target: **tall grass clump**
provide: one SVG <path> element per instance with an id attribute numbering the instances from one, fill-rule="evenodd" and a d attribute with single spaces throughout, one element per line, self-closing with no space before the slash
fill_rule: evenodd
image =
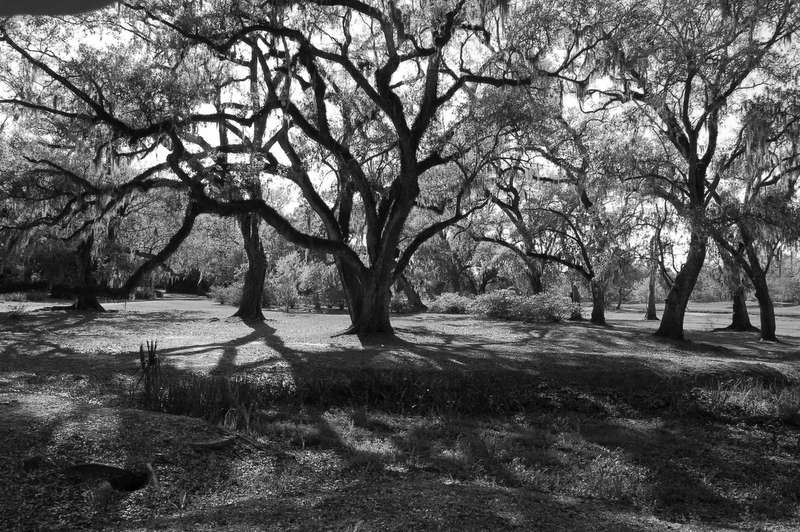
<path id="1" fill-rule="evenodd" d="M 722 380 L 702 388 L 695 388 L 694 394 L 698 403 L 707 411 L 717 416 L 733 418 L 767 418 L 780 420 L 791 424 L 800 425 L 800 385 L 789 383 L 766 382 L 762 379 L 749 377 Z"/>
<path id="2" fill-rule="evenodd" d="M 190 375 L 171 372 L 162 376 L 160 398 L 151 408 L 168 413 L 201 417 L 215 423 L 234 417 L 248 418 L 253 412 L 271 408 L 278 404 L 285 406 L 311 406 L 323 408 L 343 407 L 370 408 L 406 415 L 448 414 L 471 415 L 508 415 L 537 409 L 563 406 L 552 391 L 535 376 L 517 371 L 503 370 L 464 372 L 446 372 L 422 370 L 365 368 L 341 369 L 327 368 L 290 375 L 232 376 Z"/>

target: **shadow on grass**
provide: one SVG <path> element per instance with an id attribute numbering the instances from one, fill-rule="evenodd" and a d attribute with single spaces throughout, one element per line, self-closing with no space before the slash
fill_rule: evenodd
<path id="1" fill-rule="evenodd" d="M 737 436 L 729 426 L 708 424 L 702 416 L 687 416 L 681 394 L 698 383 L 697 376 L 666 373 L 643 357 L 608 353 L 638 345 L 659 345 L 639 331 L 576 325 L 555 329 L 515 324 L 507 327 L 516 336 L 503 339 L 469 328 L 461 334 L 427 329 L 409 320 L 398 328 L 398 338 L 363 344 L 360 351 L 342 349 L 311 353 L 289 346 L 272 322 L 248 324 L 249 331 L 239 337 L 160 351 L 166 359 L 221 352 L 207 378 L 173 368 L 167 378 L 208 380 L 220 384 L 222 408 L 204 414 L 213 422 L 227 421 L 274 440 L 298 456 L 276 470 L 277 484 L 264 481 L 270 496 L 248 494 L 240 503 L 193 506 L 178 518 L 161 509 L 156 523 L 173 527 L 186 522 L 273 528 L 368 526 L 379 528 L 428 528 L 457 526 L 495 528 L 639 529 L 626 515 L 654 515 L 683 522 L 693 518 L 711 526 L 742 520 L 749 512 L 776 518 L 790 517 L 799 490 L 784 434 L 772 448 L 754 431 Z M 83 361 L 83 374 L 94 361 L 78 351 L 66 352 L 53 340 L 37 340 L 53 371 L 70 371 Z M 286 385 L 274 397 L 265 392 L 275 389 L 266 370 L 276 370 L 275 360 L 241 361 L 241 349 L 254 343 L 277 353 Z M 237 473 L 231 456 L 216 457 L 217 476 L 199 477 L 210 485 L 233 483 Z M 619 426 L 613 415 L 645 420 L 659 415 L 670 424 L 638 430 Z M 387 352 L 401 360 L 422 360 L 423 367 L 363 367 L 367 362 L 386 361 Z M 540 348 L 554 341 L 556 352 L 537 352 L 528 358 L 503 353 L 507 346 Z M 13 361 L 25 359 L 25 337 L 10 342 Z M 135 442 L 136 420 L 129 419 L 117 437 Z M 588 335 L 593 337 L 603 352 L 576 351 Z M 163 324 L 164 315 L 138 317 L 138 323 Z M 36 433 L 36 440 L 51 441 L 54 427 Z M 205 473 L 216 470 L 200 459 L 191 465 Z M 253 378 L 251 390 L 228 384 Z M 112 509 L 109 519 L 116 519 L 120 511 Z M 267 415 L 259 410 L 283 411 Z"/>

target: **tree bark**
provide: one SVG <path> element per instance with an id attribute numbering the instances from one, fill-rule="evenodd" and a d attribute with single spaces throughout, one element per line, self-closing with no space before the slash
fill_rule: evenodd
<path id="1" fill-rule="evenodd" d="M 765 341 L 778 341 L 776 334 L 776 322 L 773 302 L 769 292 L 765 274 L 759 270 L 754 274 L 752 280 L 755 290 L 755 294 L 759 304 L 761 332 L 761 339 Z"/>
<path id="2" fill-rule="evenodd" d="M 732 323 L 724 330 L 745 331 L 754 331 L 759 330 L 751 324 L 746 304 L 746 289 L 742 277 L 741 267 L 734 257 L 718 245 L 723 264 L 724 269 L 727 275 L 727 283 L 730 289 L 733 304 L 732 313 Z"/>
<path id="3" fill-rule="evenodd" d="M 656 307 L 656 281 L 657 265 L 653 260 L 651 266 L 648 284 L 648 294 L 647 307 L 645 316 L 645 320 L 653 321 L 658 319 Z"/>
<path id="4" fill-rule="evenodd" d="M 698 228 L 692 231 L 688 255 L 686 261 L 674 281 L 667 296 L 664 311 L 660 325 L 655 335 L 676 340 L 684 340 L 684 321 L 686 308 L 704 262 L 707 249 L 707 236 Z"/>
<path id="5" fill-rule="evenodd" d="M 89 235 L 78 244 L 76 255 L 76 262 L 79 279 L 77 299 L 72 308 L 76 310 L 99 312 L 104 312 L 105 310 L 96 298 L 97 283 L 94 275 L 95 267 L 95 262 L 93 258 L 94 232 L 90 231 Z"/>
<path id="6" fill-rule="evenodd" d="M 359 271 L 337 259 L 337 264 L 348 304 L 348 310 L 351 320 L 351 326 L 342 334 L 356 334 L 360 337 L 382 334 L 392 334 L 393 330 L 390 321 L 391 275 L 378 275 L 374 269 Z"/>
<path id="7" fill-rule="evenodd" d="M 740 285 L 732 290 L 732 301 L 733 305 L 732 318 L 732 323 L 725 329 L 737 331 L 754 331 L 759 330 L 753 326 L 750 320 L 746 304 L 746 296 L 745 287 Z"/>
<path id="8" fill-rule="evenodd" d="M 539 294 L 543 291 L 542 274 L 542 265 L 532 260 L 526 261 L 528 270 L 527 273 L 530 285 L 530 289 L 533 295 Z"/>
<path id="9" fill-rule="evenodd" d="M 591 323 L 602 325 L 606 325 L 605 314 L 605 287 L 603 283 L 593 278 L 590 282 L 592 301 Z"/>
<path id="10" fill-rule="evenodd" d="M 411 283 L 406 277 L 407 276 L 401 274 L 398 279 L 397 284 L 399 288 L 403 291 L 408 301 L 409 307 L 412 312 L 420 312 L 426 310 L 427 308 L 422 301 L 421 298 Z"/>
<path id="11" fill-rule="evenodd" d="M 540 272 L 536 272 L 529 270 L 529 276 L 530 288 L 533 295 L 540 294 L 543 290 L 543 286 Z"/>
<path id="12" fill-rule="evenodd" d="M 267 267 L 265 254 L 259 233 L 260 217 L 252 213 L 239 218 L 239 223 L 244 242 L 245 249 L 248 260 L 248 269 L 246 273 L 238 310 L 234 315 L 245 321 L 263 321 L 264 317 L 262 309 L 264 285 Z"/>
<path id="13" fill-rule="evenodd" d="M 743 266 L 755 289 L 755 294 L 759 304 L 761 332 L 761 339 L 765 341 L 777 341 L 774 307 L 767 283 L 767 267 L 763 268 L 755 243 L 755 239 L 749 227 L 745 223 L 739 222 L 739 228 L 743 242 L 743 250 L 747 257 L 746 262 L 741 253 L 736 257 Z M 769 265 L 769 260 L 765 263 Z"/>

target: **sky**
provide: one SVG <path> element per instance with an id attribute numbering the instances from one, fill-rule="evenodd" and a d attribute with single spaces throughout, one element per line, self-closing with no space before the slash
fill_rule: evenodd
<path id="1" fill-rule="evenodd" d="M 115 0 L 0 0 L 0 16 L 21 15 L 25 14 L 36 15 L 61 15 L 71 13 L 77 13 L 96 9 L 111 4 Z"/>

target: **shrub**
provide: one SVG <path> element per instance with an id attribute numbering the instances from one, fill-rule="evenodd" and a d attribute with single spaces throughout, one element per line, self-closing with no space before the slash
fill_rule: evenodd
<path id="1" fill-rule="evenodd" d="M 520 296 L 512 290 L 500 290 L 477 297 L 469 307 L 470 312 L 489 318 L 531 322 L 555 322 L 563 320 L 571 316 L 577 310 L 575 304 L 565 297 L 554 293 L 546 293 L 530 296 Z"/>
<path id="2" fill-rule="evenodd" d="M 514 309 L 518 309 L 521 306 L 523 298 L 510 289 L 504 289 L 491 292 L 478 296 L 468 307 L 469 312 L 485 317 L 499 319 L 515 319 L 515 314 Z"/>
<path id="3" fill-rule="evenodd" d="M 271 273 L 267 280 L 271 296 L 271 300 L 288 312 L 292 308 L 296 307 L 299 301 L 300 297 L 298 290 L 301 284 L 301 280 L 303 269 L 305 264 L 300 254 L 296 252 L 292 252 L 280 258 L 277 262 L 275 267 L 275 271 Z"/>
<path id="4" fill-rule="evenodd" d="M 532 297 L 537 301 L 541 315 L 545 321 L 561 321 L 576 315 L 580 317 L 580 304 L 574 303 L 567 297 L 554 293 L 547 292 Z"/>
<path id="5" fill-rule="evenodd" d="M 285 280 L 275 279 L 270 282 L 270 291 L 275 302 L 287 312 L 292 308 L 296 307 L 300 297 L 298 293 L 295 285 Z"/>
<path id="6" fill-rule="evenodd" d="M 13 302 L 40 302 L 47 301 L 49 297 L 48 291 L 36 290 L 24 292 L 19 291 L 0 294 L 0 301 Z"/>
<path id="7" fill-rule="evenodd" d="M 152 287 L 136 287 L 134 294 L 134 299 L 139 300 L 150 300 L 155 298 L 155 289 Z"/>
<path id="8" fill-rule="evenodd" d="M 225 287 L 213 286 L 209 292 L 210 297 L 222 304 L 235 306 L 239 305 L 243 288 L 243 282 L 236 282 Z"/>
<path id="9" fill-rule="evenodd" d="M 788 276 L 786 275 L 772 279 L 770 289 L 773 295 L 775 301 L 781 301 L 796 304 L 800 303 L 800 272 L 792 276 Z"/>
<path id="10" fill-rule="evenodd" d="M 14 302 L 25 302 L 29 300 L 28 295 L 24 292 L 9 292 L 11 293 L 2 294 L 0 297 L 3 301 Z"/>
<path id="11" fill-rule="evenodd" d="M 390 308 L 391 312 L 396 313 L 409 313 L 413 311 L 405 295 L 401 293 L 394 293 L 391 298 L 390 303 Z"/>
<path id="12" fill-rule="evenodd" d="M 443 293 L 434 300 L 428 307 L 429 312 L 455 314 L 463 314 L 467 313 L 472 302 L 471 298 L 454 293 Z"/>

